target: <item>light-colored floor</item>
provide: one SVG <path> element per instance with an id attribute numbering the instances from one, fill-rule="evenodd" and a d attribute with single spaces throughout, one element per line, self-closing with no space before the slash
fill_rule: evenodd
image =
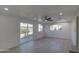
<path id="1" fill-rule="evenodd" d="M 64 39 L 50 38 L 42 38 L 42 39 L 31 41 L 24 44 L 15 48 L 12 49 L 8 52 L 13 52 L 18 53 L 16 52 L 27 53 L 64 53 L 69 52 L 70 48 L 71 49 L 72 42 L 73 41 Z"/>

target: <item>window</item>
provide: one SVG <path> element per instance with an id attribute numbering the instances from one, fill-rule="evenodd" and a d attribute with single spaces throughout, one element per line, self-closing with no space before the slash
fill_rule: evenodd
<path id="1" fill-rule="evenodd" d="M 34 34 L 33 33 L 33 25 L 32 24 L 28 24 L 28 31 L 29 29 L 28 35 Z"/>
<path id="2" fill-rule="evenodd" d="M 44 31 L 43 30 L 43 25 L 42 24 L 38 24 L 38 32 Z"/>
<path id="3" fill-rule="evenodd" d="M 28 35 L 32 35 L 33 33 L 33 24 L 24 23 L 20 23 L 20 38 L 23 38 L 27 36 Z"/>
<path id="4" fill-rule="evenodd" d="M 50 31 L 57 31 L 62 29 L 62 26 L 60 25 L 50 25 Z"/>
<path id="5" fill-rule="evenodd" d="M 23 37 L 27 36 L 28 29 L 27 28 L 27 23 L 20 23 L 20 38 L 24 38 Z"/>

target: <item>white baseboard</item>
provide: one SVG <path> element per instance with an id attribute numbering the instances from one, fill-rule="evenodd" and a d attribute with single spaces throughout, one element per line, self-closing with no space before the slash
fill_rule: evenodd
<path id="1" fill-rule="evenodd" d="M 61 39 L 69 40 L 70 39 L 64 38 L 57 37 L 53 37 L 45 36 L 49 38 Z"/>

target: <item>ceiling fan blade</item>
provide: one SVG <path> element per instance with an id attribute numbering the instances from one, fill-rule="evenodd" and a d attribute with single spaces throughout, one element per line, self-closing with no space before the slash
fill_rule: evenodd
<path id="1" fill-rule="evenodd" d="M 44 21 L 53 21 L 51 17 L 45 16 L 44 19 Z"/>

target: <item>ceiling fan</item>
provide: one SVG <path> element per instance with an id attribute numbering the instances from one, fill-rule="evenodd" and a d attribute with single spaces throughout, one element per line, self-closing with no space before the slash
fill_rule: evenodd
<path id="1" fill-rule="evenodd" d="M 61 20 L 63 16 L 63 13 L 60 12 L 57 16 L 46 16 L 40 17 L 42 16 L 38 17 L 38 21 L 43 22 L 49 22 L 54 21 Z"/>
<path id="2" fill-rule="evenodd" d="M 44 21 L 53 21 L 52 17 L 46 16 L 44 17 Z"/>
<path id="3" fill-rule="evenodd" d="M 53 21 L 57 19 L 62 19 L 63 15 L 62 11 L 61 13 L 60 11 L 57 16 L 53 17 L 49 16 L 44 16 L 44 21 Z"/>

